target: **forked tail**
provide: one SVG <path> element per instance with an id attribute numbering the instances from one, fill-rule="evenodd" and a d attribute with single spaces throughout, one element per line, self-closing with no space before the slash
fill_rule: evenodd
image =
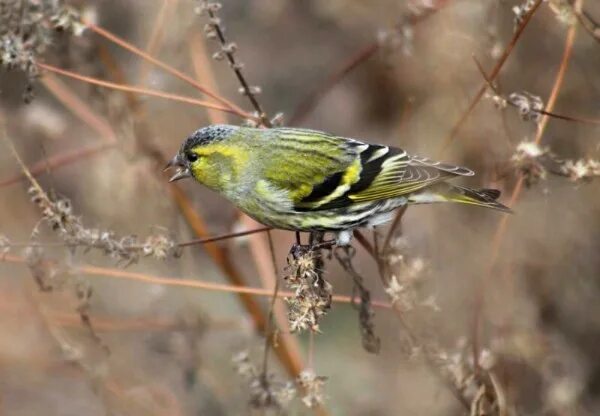
<path id="1" fill-rule="evenodd" d="M 504 212 L 512 213 L 511 209 L 497 201 L 501 193 L 499 190 L 491 189 L 483 189 L 477 190 L 460 186 L 456 186 L 444 182 L 428 187 L 420 192 L 409 195 L 409 203 L 416 204 L 424 203 L 447 202 L 454 202 L 479 206 L 490 208 Z"/>
<path id="2" fill-rule="evenodd" d="M 477 190 L 464 187 L 449 185 L 447 190 L 442 194 L 448 201 L 479 206 L 495 209 L 503 212 L 512 213 L 513 211 L 508 207 L 497 201 L 501 194 L 500 190 L 492 189 L 481 189 Z"/>

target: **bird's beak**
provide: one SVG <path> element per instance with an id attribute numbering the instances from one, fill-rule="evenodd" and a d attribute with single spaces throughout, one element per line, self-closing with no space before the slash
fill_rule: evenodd
<path id="1" fill-rule="evenodd" d="M 169 180 L 169 182 L 173 182 L 182 179 L 187 178 L 192 176 L 190 171 L 188 167 L 182 161 L 178 154 L 168 162 L 163 171 L 164 171 L 177 166 L 178 170 Z"/>

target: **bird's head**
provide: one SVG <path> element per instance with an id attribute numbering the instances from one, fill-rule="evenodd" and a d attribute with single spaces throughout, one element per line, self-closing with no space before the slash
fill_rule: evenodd
<path id="1" fill-rule="evenodd" d="M 247 157 L 245 149 L 236 144 L 236 140 L 232 140 L 240 128 L 236 126 L 224 125 L 212 125 L 198 130 L 186 138 L 177 154 L 168 163 L 164 170 L 175 167 L 179 170 L 170 178 L 171 182 L 189 177 L 193 177 L 200 182 L 215 190 L 222 190 L 237 176 Z"/>

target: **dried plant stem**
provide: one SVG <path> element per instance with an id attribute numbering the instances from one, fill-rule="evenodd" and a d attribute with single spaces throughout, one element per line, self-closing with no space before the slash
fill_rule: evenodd
<path id="1" fill-rule="evenodd" d="M 230 293 L 241 294 L 249 296 L 258 296 L 271 298 L 273 295 L 273 289 L 256 288 L 245 286 L 238 286 L 218 283 L 208 282 L 197 279 L 186 279 L 171 277 L 150 275 L 145 273 L 133 272 L 120 269 L 81 265 L 71 269 L 73 273 L 79 273 L 87 276 L 128 280 L 148 284 L 154 284 L 164 286 L 180 287 L 226 293 Z M 0 257 L 0 262 L 24 264 L 26 260 L 22 257 L 9 254 Z M 342 295 L 334 295 L 332 299 L 335 303 L 350 304 L 354 301 L 350 296 Z M 383 309 L 392 309 L 391 303 L 375 300 L 371 302 L 372 306 Z M 276 298 L 280 299 L 293 296 L 293 292 L 283 291 L 279 291 Z"/>
<path id="2" fill-rule="evenodd" d="M 241 113 L 236 110 L 206 101 L 160 91 L 128 85 L 115 83 L 94 78 L 82 75 L 43 63 L 37 63 L 39 67 L 45 70 L 91 84 L 122 91 L 132 93 L 157 97 L 213 109 L 234 114 L 244 118 L 253 117 L 246 113 Z"/>
<path id="3" fill-rule="evenodd" d="M 199 91 L 221 103 L 238 114 L 246 114 L 243 110 L 233 103 L 210 90 L 197 82 L 189 76 L 157 59 L 108 31 L 100 27 L 89 22 L 84 22 L 89 29 L 94 32 L 121 47 L 148 61 L 185 82 Z"/>
<path id="4" fill-rule="evenodd" d="M 498 260 L 502 243 L 508 227 L 509 215 L 503 215 L 496 229 L 492 243 L 492 253 L 485 272 L 480 282 L 475 298 L 472 333 L 472 346 L 475 368 L 478 369 L 478 360 L 480 349 L 481 328 L 483 317 L 483 308 L 487 286 L 493 274 L 493 271 Z M 557 74 L 552 89 L 550 96 L 545 107 L 545 111 L 551 113 L 557 101 L 571 57 L 577 31 L 577 25 L 572 25 L 567 32 L 563 53 Z M 522 191 L 524 183 L 524 176 L 520 175 L 510 197 L 509 207 L 514 207 Z M 550 117 L 545 114 L 538 125 L 537 132 L 534 141 L 537 145 L 541 142 Z M 576 0 L 575 6 L 575 10 L 580 10 L 584 0 Z"/>
<path id="5" fill-rule="evenodd" d="M 228 62 L 238 81 L 241 84 L 244 95 L 247 96 L 253 107 L 257 113 L 261 121 L 261 124 L 267 127 L 271 127 L 271 124 L 267 116 L 248 83 L 242 71 L 242 67 L 236 60 L 232 49 L 228 47 L 230 45 L 225 37 L 223 29 L 214 11 L 209 7 L 207 11 L 211 21 L 217 23 L 211 23 L 214 29 L 221 46 L 223 52 L 227 58 Z"/>
<path id="6" fill-rule="evenodd" d="M 536 0 L 533 6 L 525 16 L 515 32 L 512 38 L 506 47 L 490 73 L 486 78 L 492 82 L 496 79 L 504 65 L 514 49 L 533 16 L 543 1 L 544 0 Z M 480 87 L 478 91 L 471 101 L 465 112 L 461 116 L 448 135 L 441 144 L 438 152 L 441 156 L 446 152 L 449 146 L 453 141 L 479 102 L 483 97 L 488 86 L 488 82 L 484 82 Z"/>
<path id="7" fill-rule="evenodd" d="M 243 236 L 251 235 L 251 234 L 267 232 L 273 228 L 264 226 L 262 227 L 239 232 L 229 233 L 224 234 L 205 238 L 197 239 L 182 243 L 177 244 L 180 247 L 186 247 L 194 245 L 198 245 L 230 239 Z"/>

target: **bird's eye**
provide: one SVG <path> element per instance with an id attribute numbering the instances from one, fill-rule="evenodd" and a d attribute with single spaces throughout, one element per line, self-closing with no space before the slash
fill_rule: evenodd
<path id="1" fill-rule="evenodd" d="M 196 153 L 192 152 L 188 152 L 187 154 L 186 152 L 186 159 L 191 163 L 195 162 L 199 157 Z"/>

